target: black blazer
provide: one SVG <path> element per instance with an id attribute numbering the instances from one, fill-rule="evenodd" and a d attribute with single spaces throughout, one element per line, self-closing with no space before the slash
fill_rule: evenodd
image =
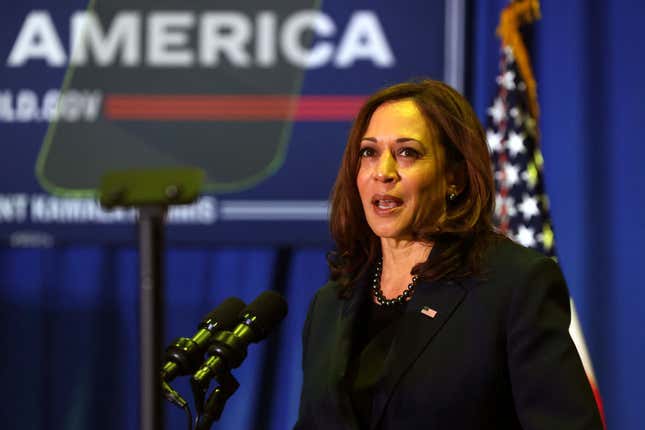
<path id="1" fill-rule="evenodd" d="M 435 429 L 495 429 L 554 430 L 603 429 L 594 398 L 575 347 L 568 333 L 570 318 L 569 294 L 560 269 L 554 261 L 509 241 L 503 241 L 491 248 L 485 260 L 485 280 L 444 281 L 419 284 L 399 324 L 374 395 L 370 430 Z M 304 376 L 297 430 L 359 429 L 344 383 L 354 328 L 361 300 L 367 300 L 367 285 L 358 285 L 350 300 L 338 299 L 338 285 L 331 281 L 318 291 L 311 303 L 303 333 L 303 364 Z M 433 318 L 420 312 L 426 305 L 437 312 Z"/>

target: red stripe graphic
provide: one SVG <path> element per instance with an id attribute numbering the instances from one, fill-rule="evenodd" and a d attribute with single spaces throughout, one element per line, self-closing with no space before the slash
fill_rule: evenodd
<path id="1" fill-rule="evenodd" d="M 305 96 L 277 95 L 148 95 L 108 94 L 105 98 L 103 111 L 106 118 L 112 120 L 179 121 L 280 121 L 284 120 L 301 121 L 348 121 L 353 119 L 366 99 L 363 95 L 338 96 L 310 95 Z"/>

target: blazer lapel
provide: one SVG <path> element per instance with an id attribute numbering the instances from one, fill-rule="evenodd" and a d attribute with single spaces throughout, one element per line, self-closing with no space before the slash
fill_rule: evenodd
<path id="1" fill-rule="evenodd" d="M 354 329 L 361 305 L 366 296 L 365 282 L 358 282 L 350 299 L 343 301 L 339 309 L 336 321 L 335 332 L 337 335 L 335 348 L 332 352 L 329 380 L 330 384 L 329 388 L 331 397 L 337 400 L 337 406 L 340 413 L 348 424 L 348 428 L 353 429 L 358 429 L 358 423 L 346 388 L 343 384 L 348 365 L 354 333 Z"/>
<path id="2" fill-rule="evenodd" d="M 351 298 L 343 302 L 338 311 L 336 322 L 335 333 L 337 333 L 336 344 L 331 357 L 331 380 L 336 384 L 344 377 L 347 367 L 353 336 L 355 323 L 360 307 L 360 301 L 361 291 L 356 289 Z"/>
<path id="3" fill-rule="evenodd" d="M 418 359 L 421 354 L 429 345 L 434 337 L 448 320 L 466 296 L 466 290 L 461 284 L 451 281 L 438 281 L 440 282 L 420 283 L 417 287 L 401 320 L 385 363 L 384 375 L 381 385 L 375 392 L 372 414 L 371 429 L 375 428 L 380 420 L 393 391 L 407 369 Z M 426 312 L 421 311 L 427 306 Z"/>

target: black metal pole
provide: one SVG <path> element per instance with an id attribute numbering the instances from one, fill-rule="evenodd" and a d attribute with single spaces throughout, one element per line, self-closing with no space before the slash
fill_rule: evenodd
<path id="1" fill-rule="evenodd" d="M 139 236 L 140 286 L 140 380 L 141 385 L 140 430 L 163 430 L 163 421 L 160 373 L 162 346 L 162 326 L 163 268 L 164 230 L 163 226 L 165 207 L 160 205 L 140 207 L 138 220 Z"/>
<path id="2" fill-rule="evenodd" d="M 162 311 L 163 286 L 164 218 L 169 205 L 185 205 L 196 201 L 205 176 L 203 171 L 197 168 L 184 167 L 174 168 L 135 169 L 106 172 L 101 179 L 100 194 L 101 205 L 108 210 L 117 207 L 137 208 L 138 212 L 140 279 L 140 411 L 140 430 L 163 430 L 163 422 L 161 369 L 163 316 Z"/>

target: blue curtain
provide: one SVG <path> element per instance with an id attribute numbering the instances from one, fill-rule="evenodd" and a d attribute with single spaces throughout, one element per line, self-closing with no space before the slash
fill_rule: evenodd
<path id="1" fill-rule="evenodd" d="M 3 418 L 8 428 L 105 429 L 138 429 L 138 398 L 139 389 L 138 362 L 139 336 L 137 326 L 138 298 L 138 257 L 134 249 L 124 248 L 70 246 L 50 249 L 3 249 L 0 253 L 1 336 L 5 348 L 1 370 L 5 389 L 1 391 Z M 166 344 L 178 337 L 193 334 L 200 317 L 228 296 L 235 295 L 249 303 L 262 291 L 273 288 L 285 295 L 290 306 L 288 317 L 267 342 L 251 346 L 245 364 L 234 372 L 241 386 L 229 402 L 218 427 L 236 429 L 289 429 L 296 420 L 301 378 L 301 354 L 300 337 L 308 303 L 316 289 L 326 281 L 325 249 L 206 249 L 184 248 L 166 252 L 166 291 L 165 296 Z M 184 411 L 167 406 L 167 428 L 185 428 Z M 175 388 L 190 398 L 188 381 L 178 381 Z"/>
<path id="2" fill-rule="evenodd" d="M 606 1 L 542 2 L 543 17 L 527 35 L 539 89 L 543 154 L 559 258 L 578 308 L 604 402 L 609 429 L 640 429 L 645 416 L 641 403 L 645 395 L 642 366 L 645 361 L 645 285 L 639 268 L 645 261 L 645 172 L 645 144 L 645 58 L 642 54 L 642 23 L 645 18 L 645 3 L 624 0 Z M 3 352 L 0 357 L 2 420 L 4 428 L 95 429 L 136 429 L 138 425 L 138 313 L 137 256 L 135 248 L 67 245 L 46 249 L 0 249 L 0 329 Z M 234 294 L 248 302 L 264 289 L 275 288 L 287 297 L 291 312 L 270 340 L 250 348 L 248 359 L 236 374 L 242 385 L 228 405 L 219 427 L 234 429 L 287 429 L 296 420 L 300 381 L 300 333 L 308 303 L 315 290 L 326 281 L 325 249 L 279 248 L 207 248 L 183 247 L 166 252 L 166 341 L 192 333 L 199 319 L 224 298 Z M 499 45 L 493 34 L 504 0 L 476 1 L 470 9 L 467 94 L 482 119 L 493 95 Z M 184 428 L 184 413 L 169 406 L 166 410 L 167 428 Z M 179 383 L 177 389 L 189 396 L 188 385 Z"/>
<path id="3" fill-rule="evenodd" d="M 644 372 L 642 367 L 645 360 L 645 338 L 640 328 L 645 326 L 645 283 L 640 269 L 644 260 L 645 224 L 645 175 L 642 167 L 645 163 L 645 147 L 642 142 L 645 131 L 645 59 L 642 55 L 642 24 L 645 17 L 645 3 L 622 1 L 592 1 L 543 2 L 544 19 L 536 27 L 534 38 L 534 57 L 542 107 L 542 133 L 547 185 L 550 197 L 560 261 L 577 304 L 606 409 L 608 428 L 625 429 L 640 428 L 645 420 L 641 399 L 645 398 Z"/>

